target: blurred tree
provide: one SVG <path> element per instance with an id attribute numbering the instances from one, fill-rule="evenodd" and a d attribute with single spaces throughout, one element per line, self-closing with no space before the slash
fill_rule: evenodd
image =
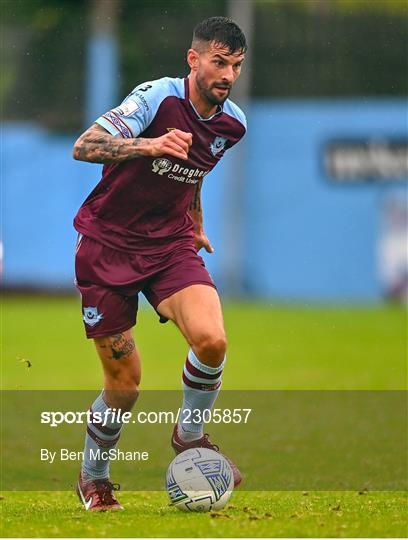
<path id="1" fill-rule="evenodd" d="M 362 11 L 366 13 L 369 12 L 381 12 L 387 14 L 407 14 L 408 5 L 405 0 L 298 0 L 308 9 L 313 9 L 317 7 L 319 9 L 343 12 L 345 11 L 352 12 Z"/>
<path id="2" fill-rule="evenodd" d="M 408 89 L 406 48 L 407 36 L 408 10 L 399 4 L 400 10 L 395 12 L 396 3 L 391 11 L 385 1 L 348 0 L 316 1 L 295 0 L 288 2 L 281 0 L 258 2 L 256 13 L 256 39 L 254 43 L 254 54 L 253 95 L 262 96 L 297 97 L 330 96 L 377 96 L 406 95 Z"/>
<path id="3" fill-rule="evenodd" d="M 123 0 L 120 21 L 120 40 L 122 55 L 123 83 L 122 94 L 126 95 L 132 88 L 141 82 L 165 76 L 184 76 L 189 72 L 186 60 L 186 52 L 190 45 L 194 27 L 204 18 L 217 15 L 226 15 L 226 1 L 220 0 L 193 1 L 189 0 L 156 0 L 152 2 L 135 2 L 131 0 Z"/>
<path id="4" fill-rule="evenodd" d="M 251 92 L 253 97 L 386 96 L 405 96 L 408 90 L 407 67 L 407 34 L 408 12 L 407 2 L 396 0 L 255 0 L 254 40 L 252 45 L 253 65 Z M 2 45 L 2 75 L 0 82 L 3 118 L 15 120 L 33 120 L 57 130 L 80 130 L 83 125 L 85 102 L 85 53 L 89 30 L 90 0 L 0 0 Z M 192 30 L 199 21 L 208 16 L 227 14 L 227 2 L 214 0 L 111 0 L 117 15 L 117 27 L 120 55 L 121 75 L 118 81 L 118 95 L 125 96 L 137 83 L 165 76 L 183 76 L 189 71 L 184 57 L 191 41 Z"/>
<path id="5" fill-rule="evenodd" d="M 0 86 L 3 115 L 6 119 L 37 121 L 51 128 L 62 130 L 74 130 L 81 124 L 83 95 L 84 53 L 86 41 L 86 0 L 1 0 L 2 16 L 1 31 L 3 38 L 2 81 Z"/>

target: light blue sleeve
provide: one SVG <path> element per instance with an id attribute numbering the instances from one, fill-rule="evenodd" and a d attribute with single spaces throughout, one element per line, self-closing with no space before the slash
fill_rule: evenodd
<path id="1" fill-rule="evenodd" d="M 161 103 L 166 97 L 171 96 L 184 97 L 184 83 L 183 79 L 175 79 L 167 77 L 161 79 L 144 83 L 136 87 L 125 99 L 120 106 L 109 111 L 95 121 L 109 132 L 116 137 L 131 138 L 138 137 L 152 122 L 158 110 Z"/>
<path id="2" fill-rule="evenodd" d="M 227 99 L 223 107 L 224 112 L 237 120 L 244 126 L 245 130 L 247 129 L 247 124 L 246 117 L 244 113 L 240 107 L 231 100 Z"/>

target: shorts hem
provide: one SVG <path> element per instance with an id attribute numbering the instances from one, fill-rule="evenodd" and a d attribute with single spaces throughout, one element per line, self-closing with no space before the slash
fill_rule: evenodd
<path id="1" fill-rule="evenodd" d="M 123 325 L 115 329 L 107 331 L 92 333 L 92 335 L 91 335 L 87 333 L 85 328 L 85 331 L 87 339 L 91 339 L 99 337 L 108 337 L 118 333 L 123 332 L 132 328 L 136 325 L 136 321 L 130 325 Z"/>
<path id="2" fill-rule="evenodd" d="M 160 316 L 160 314 L 157 310 L 157 306 L 164 300 L 170 297 L 174 294 L 192 285 L 199 284 L 207 285 L 217 290 L 217 288 L 215 284 L 211 282 L 202 280 L 194 280 L 194 281 L 187 283 L 183 284 L 171 291 L 171 293 L 161 298 L 156 302 L 156 300 L 151 301 L 149 298 L 147 298 L 149 302 L 152 306 L 157 312 Z"/>

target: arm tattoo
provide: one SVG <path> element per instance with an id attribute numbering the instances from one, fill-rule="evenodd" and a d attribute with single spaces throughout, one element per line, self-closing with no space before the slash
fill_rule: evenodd
<path id="1" fill-rule="evenodd" d="M 116 163 L 146 155 L 139 146 L 143 145 L 146 147 L 147 140 L 139 138 L 124 139 L 116 138 L 101 126 L 97 124 L 93 124 L 88 130 L 83 133 L 75 143 L 73 153 L 74 159 L 87 162 L 108 164 L 111 163 Z"/>
<path id="2" fill-rule="evenodd" d="M 133 352 L 135 348 L 135 344 L 133 339 L 126 339 L 122 333 L 121 333 L 114 336 L 110 346 L 112 354 L 112 359 L 119 360 L 124 357 L 129 355 Z"/>

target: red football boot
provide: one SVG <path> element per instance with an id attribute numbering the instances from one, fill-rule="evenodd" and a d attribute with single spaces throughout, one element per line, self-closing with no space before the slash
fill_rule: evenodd
<path id="1" fill-rule="evenodd" d="M 91 511 L 123 510 L 123 508 L 117 500 L 113 492 L 120 489 L 119 484 L 113 484 L 107 479 L 92 479 L 85 482 L 82 477 L 82 473 L 80 473 L 76 489 L 79 498 L 86 510 Z"/>
<path id="2" fill-rule="evenodd" d="M 180 454 L 180 453 L 189 449 L 199 447 L 204 448 L 208 448 L 217 452 L 221 453 L 218 445 L 212 443 L 209 439 L 209 434 L 205 434 L 199 439 L 189 442 L 184 442 L 178 435 L 178 428 L 177 423 L 174 428 L 171 443 L 174 450 L 176 454 Z M 231 467 L 233 473 L 234 483 L 234 487 L 238 486 L 242 480 L 242 476 L 239 470 L 232 460 L 223 454 L 221 454 L 228 462 Z"/>

